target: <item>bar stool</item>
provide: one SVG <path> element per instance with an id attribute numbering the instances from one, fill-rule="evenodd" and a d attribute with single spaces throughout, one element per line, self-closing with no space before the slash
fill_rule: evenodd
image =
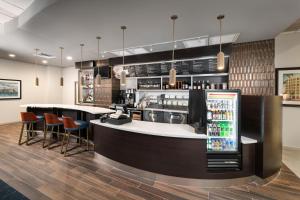
<path id="1" fill-rule="evenodd" d="M 33 129 L 34 124 L 38 122 L 42 122 L 44 119 L 44 117 L 39 115 L 35 115 L 34 113 L 30 112 L 21 112 L 20 115 L 21 113 L 22 126 L 20 135 L 18 143 L 19 145 L 23 144 L 21 143 L 24 131 L 26 132 L 26 145 L 29 145 L 29 140 L 30 140 L 34 137 L 33 135 L 34 131 L 35 133 L 38 131 Z M 24 129 L 26 125 L 26 130 L 24 130 Z"/>
<path id="2" fill-rule="evenodd" d="M 62 118 L 60 118 L 56 115 L 51 113 L 44 113 L 45 119 L 44 135 L 43 144 L 43 148 L 45 148 L 46 137 L 48 132 L 49 127 L 51 128 L 50 135 L 51 133 L 48 146 L 48 149 L 50 149 L 50 145 L 52 144 L 51 137 L 52 136 L 53 138 L 53 133 L 56 133 L 59 140 L 59 136 L 63 134 L 64 133 L 59 132 L 59 127 L 63 125 Z M 58 128 L 58 131 L 54 131 L 55 126 L 56 127 Z"/>
<path id="3" fill-rule="evenodd" d="M 82 142 L 81 131 L 82 129 L 86 129 L 86 136 L 87 150 L 89 150 L 89 136 L 88 129 L 89 125 L 86 121 L 78 120 L 74 121 L 71 117 L 63 117 L 63 122 L 65 131 L 63 139 L 61 145 L 61 153 L 63 153 L 63 149 L 65 140 L 67 140 L 66 147 L 65 146 L 64 156 L 66 156 L 68 148 L 70 136 L 72 136 L 79 139 L 79 141 L 80 147 Z M 79 136 L 71 135 L 72 132 L 76 132 L 74 131 L 78 131 Z"/>

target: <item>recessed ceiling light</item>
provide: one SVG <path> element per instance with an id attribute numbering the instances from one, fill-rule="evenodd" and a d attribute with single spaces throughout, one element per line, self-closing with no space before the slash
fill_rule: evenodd
<path id="1" fill-rule="evenodd" d="M 73 59 L 72 56 L 67 56 L 66 59 L 68 60 L 72 60 Z"/>
<path id="2" fill-rule="evenodd" d="M 47 64 L 49 62 L 46 60 L 42 60 L 43 65 L 44 64 Z"/>
<path id="3" fill-rule="evenodd" d="M 196 39 L 195 39 L 183 41 L 183 43 L 186 49 L 187 48 L 191 48 L 196 47 L 207 46 L 208 44 L 208 38 L 198 38 Z"/>
<path id="4" fill-rule="evenodd" d="M 239 33 L 235 33 L 235 34 L 222 35 L 221 37 L 222 43 L 233 43 L 238 39 L 239 35 Z M 210 37 L 209 40 L 209 44 L 211 45 L 215 45 L 220 43 L 220 36 L 212 36 L 214 37 Z"/>
<path id="5" fill-rule="evenodd" d="M 106 55 L 102 54 L 102 58 L 106 57 L 104 56 Z"/>
<path id="6" fill-rule="evenodd" d="M 123 51 L 121 50 L 119 51 L 113 51 L 109 53 L 111 53 L 118 56 L 123 56 Z M 125 56 L 132 55 L 130 52 L 126 51 L 124 51 L 124 54 Z"/>
<path id="7" fill-rule="evenodd" d="M 14 54 L 9 54 L 9 57 L 15 58 L 17 56 Z"/>
<path id="8" fill-rule="evenodd" d="M 139 48 L 130 49 L 129 51 L 133 54 L 144 54 L 149 52 L 144 48 L 139 47 Z"/>

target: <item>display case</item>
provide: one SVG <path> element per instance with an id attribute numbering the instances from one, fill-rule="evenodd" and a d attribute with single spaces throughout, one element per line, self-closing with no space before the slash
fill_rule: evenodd
<path id="1" fill-rule="evenodd" d="M 79 73 L 79 97 L 80 103 L 94 103 L 94 73 L 93 69 L 90 69 L 86 70 L 80 70 Z"/>

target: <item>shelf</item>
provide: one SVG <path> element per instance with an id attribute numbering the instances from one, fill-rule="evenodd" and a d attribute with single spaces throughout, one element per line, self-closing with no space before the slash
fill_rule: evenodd
<path id="1" fill-rule="evenodd" d="M 176 75 L 176 77 L 180 78 L 181 76 L 181 78 L 198 77 L 203 77 L 220 76 L 229 76 L 229 73 L 209 73 L 207 74 L 197 74 L 181 75 Z M 152 79 L 165 78 L 169 78 L 169 75 L 163 75 L 159 76 L 153 76 L 137 77 L 126 77 L 129 78 L 146 79 Z"/>
<path id="2" fill-rule="evenodd" d="M 189 92 L 189 90 L 174 90 L 176 89 L 172 90 L 164 90 L 160 89 L 162 90 L 137 90 L 137 92 Z"/>
<path id="3" fill-rule="evenodd" d="M 234 139 L 234 138 L 227 136 L 226 137 L 222 136 L 207 136 L 208 138 L 217 139 Z"/>
<path id="4" fill-rule="evenodd" d="M 233 120 L 211 120 L 209 121 L 214 121 L 219 122 L 217 121 L 222 122 L 233 122 Z"/>

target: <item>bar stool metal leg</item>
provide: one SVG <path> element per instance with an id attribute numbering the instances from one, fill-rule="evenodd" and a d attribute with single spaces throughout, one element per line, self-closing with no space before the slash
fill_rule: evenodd
<path id="1" fill-rule="evenodd" d="M 46 137 L 47 135 L 48 127 L 49 126 L 45 125 L 44 132 L 43 146 L 44 149 L 45 147 Z"/>
<path id="2" fill-rule="evenodd" d="M 52 143 L 53 139 L 54 125 L 53 127 L 52 125 L 51 130 L 48 146 L 48 148 L 49 150 Z"/>
<path id="3" fill-rule="evenodd" d="M 67 130 L 65 130 L 62 141 L 61 146 L 61 155 L 63 152 L 63 148 L 66 137 L 67 132 L 65 131 Z"/>
<path id="4" fill-rule="evenodd" d="M 81 134 L 81 130 L 79 128 L 79 145 L 81 146 L 82 141 Z"/>
<path id="5" fill-rule="evenodd" d="M 29 123 L 29 127 L 26 128 L 26 137 L 27 135 L 26 141 L 26 145 L 29 145 L 30 132 L 31 130 L 32 123 Z"/>
<path id="6" fill-rule="evenodd" d="M 87 127 L 86 131 L 87 137 L 87 151 L 89 151 L 89 132 Z"/>
<path id="7" fill-rule="evenodd" d="M 21 141 L 23 136 L 24 128 L 25 124 L 23 123 L 22 122 L 22 126 L 19 139 L 18 144 L 21 145 Z"/>
<path id="8" fill-rule="evenodd" d="M 67 141 L 64 154 L 64 157 L 66 157 L 67 153 L 68 147 L 70 136 L 70 132 L 68 132 L 67 137 Z"/>

